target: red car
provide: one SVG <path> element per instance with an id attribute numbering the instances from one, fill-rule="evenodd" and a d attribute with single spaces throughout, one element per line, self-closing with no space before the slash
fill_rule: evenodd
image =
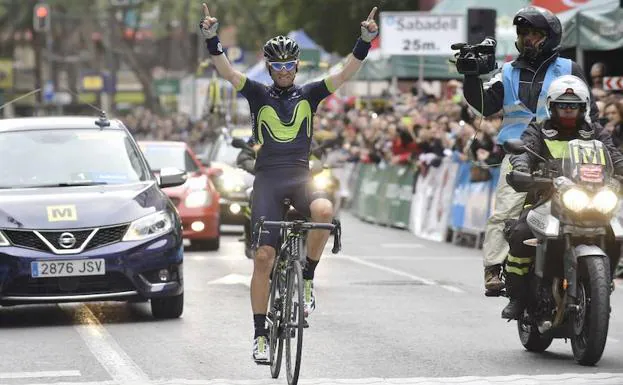
<path id="1" fill-rule="evenodd" d="M 206 250 L 218 250 L 220 245 L 220 211 L 219 202 L 220 196 L 209 177 L 218 175 L 222 170 L 215 168 L 207 168 L 200 163 L 191 148 L 185 142 L 165 141 L 138 141 L 153 173 L 157 175 L 162 167 L 175 167 L 188 173 L 188 180 L 181 186 L 162 189 L 175 205 L 182 220 L 184 239 L 190 240 L 192 246 Z"/>

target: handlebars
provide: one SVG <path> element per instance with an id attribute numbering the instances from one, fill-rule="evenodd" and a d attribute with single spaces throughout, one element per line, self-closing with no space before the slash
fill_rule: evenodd
<path id="1" fill-rule="evenodd" d="M 333 242 L 332 253 L 337 254 L 341 249 L 341 222 L 337 219 L 333 219 L 332 224 L 326 223 L 309 222 L 300 220 L 290 221 L 266 221 L 264 216 L 260 218 L 254 227 L 252 243 L 253 250 L 258 250 L 260 239 L 262 234 L 270 234 L 265 228 L 291 229 L 294 233 L 301 233 L 316 229 L 329 230 L 334 237 Z"/>

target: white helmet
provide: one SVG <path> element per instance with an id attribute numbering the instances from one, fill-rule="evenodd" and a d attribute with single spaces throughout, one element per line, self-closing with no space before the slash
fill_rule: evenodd
<path id="1" fill-rule="evenodd" d="M 579 77 L 572 75 L 563 75 L 553 80 L 547 92 L 546 107 L 548 118 L 552 118 L 551 103 L 583 103 L 585 106 L 585 120 L 587 123 L 591 123 L 590 114 L 590 108 L 591 104 L 590 99 L 590 91 L 586 83 Z"/>

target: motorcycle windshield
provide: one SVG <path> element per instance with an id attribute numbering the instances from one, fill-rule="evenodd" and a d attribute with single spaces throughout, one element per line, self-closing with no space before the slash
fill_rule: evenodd
<path id="1" fill-rule="evenodd" d="M 558 154 L 562 161 L 562 172 L 564 176 L 579 184 L 598 187 L 605 185 L 613 174 L 613 168 L 611 159 L 606 147 L 601 141 L 595 140 L 582 140 L 576 139 L 568 142 L 567 146 L 560 146 L 561 154 Z"/>

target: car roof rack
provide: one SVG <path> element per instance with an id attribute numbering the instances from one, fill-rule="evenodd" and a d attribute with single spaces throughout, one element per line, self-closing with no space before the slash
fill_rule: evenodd
<path id="1" fill-rule="evenodd" d="M 95 124 L 97 125 L 102 129 L 105 127 L 109 127 L 110 125 L 110 121 L 107 116 L 105 111 L 104 110 L 100 110 L 100 115 L 98 120 L 96 120 Z"/>

